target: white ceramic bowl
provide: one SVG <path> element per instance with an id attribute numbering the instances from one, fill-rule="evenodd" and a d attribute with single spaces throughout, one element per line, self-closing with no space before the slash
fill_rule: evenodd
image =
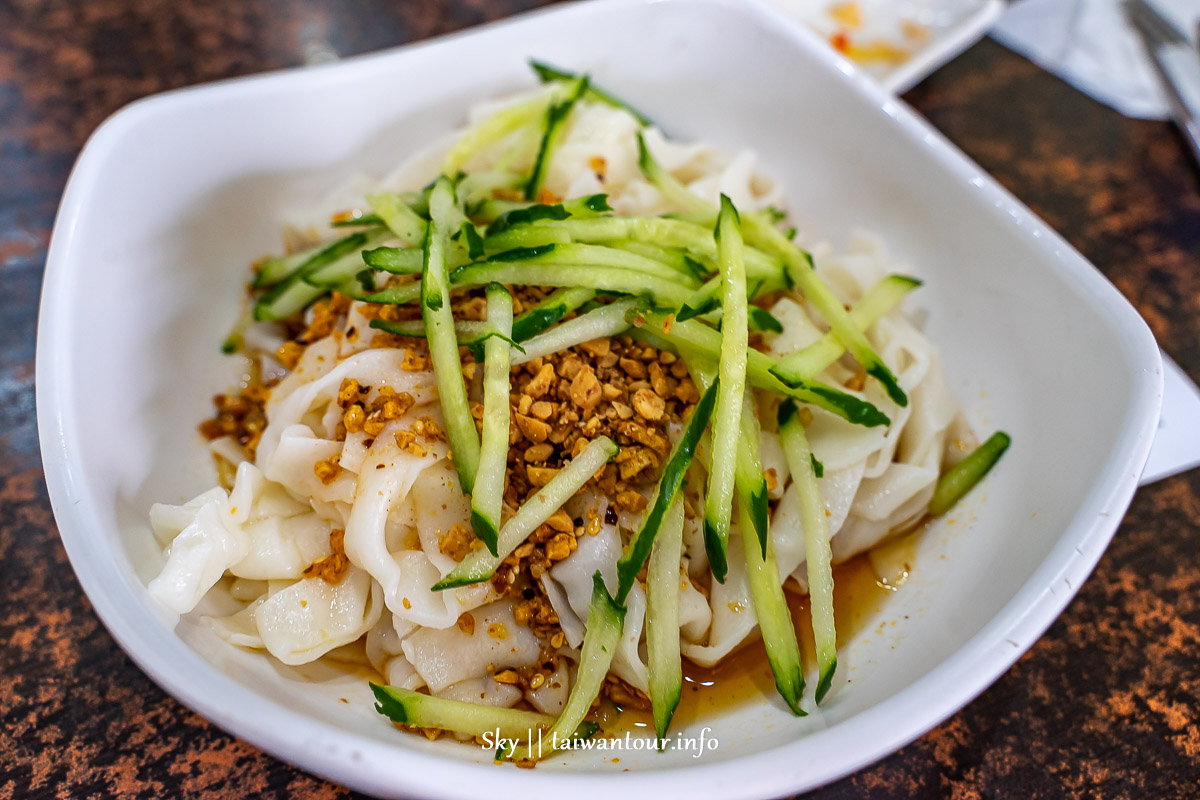
<path id="1" fill-rule="evenodd" d="M 912 112 L 768 8 L 740 0 L 606 0 L 567 6 L 439 40 L 334 64 L 234 81 L 152 97 L 117 113 L 92 137 L 71 176 L 49 252 L 38 341 L 38 409 L 46 476 L 63 540 L 84 589 L 119 644 L 166 690 L 225 729 L 303 768 L 373 794 L 426 797 L 516 796 L 535 787 L 542 796 L 584 798 L 638 795 L 745 798 L 793 793 L 837 778 L 894 750 L 953 713 L 1009 667 L 1059 613 L 1097 561 L 1130 501 L 1154 432 L 1162 387 L 1158 349 L 1142 320 L 1094 268 Z M 201 626 L 158 609 L 143 587 L 163 561 L 145 520 L 152 501 L 180 501 L 211 485 L 214 475 L 193 426 L 208 413 L 209 396 L 232 382 L 230 362 L 216 348 L 234 318 L 247 261 L 275 246 L 285 209 L 305 205 L 350 171 L 380 172 L 461 122 L 467 104 L 532 82 L 523 61 L 529 55 L 587 71 L 683 137 L 756 148 L 770 173 L 780 178 L 802 225 L 844 244 L 852 227 L 871 227 L 928 283 L 913 299 L 942 349 L 953 388 L 979 430 L 1007 429 L 1015 444 L 953 525 L 935 528 L 922 539 L 913 580 L 884 611 L 902 624 L 858 637 L 840 655 L 852 683 L 809 718 L 793 719 L 772 696 L 707 722 L 721 747 L 706 754 L 623 752 L 618 766 L 596 753 L 556 759 L 534 771 L 491 766 L 475 748 L 399 734 L 372 710 L 362 678 L 314 682 L 321 670 L 292 670 L 224 645 Z"/>

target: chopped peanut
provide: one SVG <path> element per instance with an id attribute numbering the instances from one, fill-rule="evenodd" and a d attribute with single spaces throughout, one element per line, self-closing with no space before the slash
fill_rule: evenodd
<path id="1" fill-rule="evenodd" d="M 549 364 L 544 364 L 533 379 L 525 386 L 525 393 L 533 398 L 539 398 L 545 394 L 553 384 L 555 377 L 555 371 L 553 365 Z"/>
<path id="2" fill-rule="evenodd" d="M 319 461 L 314 464 L 314 472 L 324 485 L 328 485 L 334 482 L 337 478 L 342 469 L 340 465 L 338 455 L 331 458 Z"/>
<path id="3" fill-rule="evenodd" d="M 656 422 L 662 418 L 665 408 L 665 401 L 653 389 L 638 389 L 633 398 L 633 406 L 637 413 L 647 420 Z"/>

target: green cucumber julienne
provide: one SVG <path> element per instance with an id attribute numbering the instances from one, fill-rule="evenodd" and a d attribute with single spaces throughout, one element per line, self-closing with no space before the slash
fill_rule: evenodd
<path id="1" fill-rule="evenodd" d="M 306 282 L 306 277 L 335 262 L 347 259 L 361 267 L 358 254 L 368 244 L 368 233 L 358 232 L 337 240 L 323 247 L 298 266 L 287 276 L 258 298 L 254 308 L 254 319 L 258 321 L 276 321 L 284 319 L 302 310 L 326 292 L 326 288 L 316 287 Z"/>
<path id="2" fill-rule="evenodd" d="M 833 333 L 868 373 L 882 384 L 893 402 L 902 407 L 907 406 L 907 398 L 895 376 L 873 349 L 862 330 L 854 324 L 845 308 L 828 287 L 817 275 L 808 253 L 799 249 L 781 232 L 771 225 L 759 224 L 752 229 L 762 239 L 757 242 L 783 258 L 790 278 L 829 326 Z"/>
<path id="3" fill-rule="evenodd" d="M 303 277 L 304 282 L 323 290 L 334 289 L 363 270 L 365 248 L 374 248 L 393 236 L 386 230 L 374 230 L 366 234 L 362 249 L 350 252 L 314 270 L 307 272 Z"/>
<path id="4" fill-rule="evenodd" d="M 525 191 L 525 199 L 530 200 L 537 200 L 545 181 L 553 155 L 565 131 L 565 125 L 575 104 L 588 88 L 589 80 L 588 76 L 580 76 L 568 85 L 565 98 L 550 105 L 546 112 L 545 119 L 544 132 Z"/>
<path id="5" fill-rule="evenodd" d="M 431 218 L 427 228 L 424 249 L 424 269 L 420 286 L 422 316 L 425 322 L 428 345 L 446 425 L 447 436 L 464 495 L 472 492 L 480 455 L 480 443 L 467 399 L 450 302 L 450 283 L 446 262 L 447 237 L 446 222 L 451 219 L 455 202 L 452 184 L 444 176 L 437 181 L 430 198 Z"/>
<path id="6" fill-rule="evenodd" d="M 380 247 L 370 250 L 365 250 L 362 254 L 362 259 L 365 264 L 373 269 L 381 270 L 394 274 L 420 274 L 423 268 L 423 251 L 419 248 Z"/>
<path id="7" fill-rule="evenodd" d="M 372 682 L 370 686 L 377 700 L 376 710 L 394 722 L 420 728 L 439 729 L 474 736 L 495 735 L 499 730 L 499 736 L 508 739 L 529 739 L 534 732 L 548 729 L 554 724 L 554 718 L 540 713 L 516 709 L 495 707 L 438 697 L 397 687 L 379 685 Z"/>
<path id="8" fill-rule="evenodd" d="M 746 506 L 760 547 L 765 548 L 767 543 L 769 520 L 768 492 L 760 452 L 761 432 L 749 389 L 743 397 L 743 408 L 740 420 L 740 430 L 735 471 L 735 486 L 740 502 Z"/>
<path id="9" fill-rule="evenodd" d="M 760 547 L 765 547 L 769 523 L 769 506 L 768 493 L 759 450 L 761 432 L 753 407 L 751 393 L 747 391 L 743 400 L 743 407 L 739 422 L 740 427 L 734 471 L 734 482 L 736 491 L 741 501 L 747 504 Z M 689 373 L 700 390 L 706 392 L 711 389 L 716 379 L 717 370 L 714 364 L 701 356 L 689 353 L 684 358 Z M 711 464 L 711 455 L 705 461 Z"/>
<path id="10" fill-rule="evenodd" d="M 551 753 L 559 743 L 570 739 L 572 734 L 584 720 L 600 690 L 607 675 L 621 637 L 626 609 L 609 595 L 600 572 L 593 574 L 593 590 L 587 617 L 587 624 L 580 654 L 579 665 L 566 702 L 555 723 L 536 747 L 530 742 L 523 758 L 536 760 L 549 754 L 543 751 L 542 744 L 549 745 Z"/>
<path id="11" fill-rule="evenodd" d="M 812 623 L 819 673 L 815 695 L 816 703 L 820 703 L 830 688 L 837 664 L 837 651 L 834 606 L 832 560 L 825 503 L 818 487 L 816 467 L 819 463 L 811 452 L 797 408 L 792 400 L 785 400 L 778 409 L 778 428 L 786 460 L 799 495 L 804 536 Z"/>
<path id="12" fill-rule="evenodd" d="M 596 101 L 627 112 L 632 116 L 643 126 L 654 124 L 648 117 L 626 102 L 603 89 L 589 83 L 585 95 L 587 99 Z M 580 76 L 532 59 L 528 62 L 543 83 L 557 82 L 569 82 L 577 80 Z"/>
<path id="13" fill-rule="evenodd" d="M 520 508 L 500 529 L 496 556 L 484 549 L 473 550 L 449 573 L 431 588 L 435 591 L 481 582 L 490 578 L 499 564 L 535 530 L 560 508 L 618 452 L 619 448 L 609 437 L 601 436 L 592 441 L 566 466 Z"/>
<path id="14" fill-rule="evenodd" d="M 777 361 L 751 348 L 747 354 L 747 379 L 753 386 L 818 406 L 855 424 L 871 427 L 890 424 L 890 419 L 871 403 L 828 385 L 815 381 L 808 381 L 792 386 L 786 385 L 770 372 Z M 671 321 L 669 315 L 663 312 L 639 308 L 629 313 L 632 324 L 646 329 L 684 352 L 712 359 L 719 359 L 722 343 L 722 334 L 699 320 Z"/>
<path id="15" fill-rule="evenodd" d="M 534 248 L 521 248 L 492 255 L 487 259 L 487 263 L 502 262 L 514 262 L 560 266 L 585 266 L 591 268 L 606 267 L 629 270 L 662 278 L 671 281 L 679 281 L 690 288 L 700 285 L 693 275 L 681 273 L 674 268 L 660 261 L 625 250 L 593 244 L 573 243 L 551 243 Z"/>
<path id="16" fill-rule="evenodd" d="M 715 231 L 721 280 L 724 311 L 718 371 L 718 392 L 712 425 L 712 454 L 703 525 L 705 545 L 714 578 L 723 583 L 727 570 L 727 547 L 732 508 L 740 422 L 746 385 L 748 322 L 743 244 L 737 212 L 727 197 L 722 196 L 722 206 Z"/>
<path id="17" fill-rule="evenodd" d="M 561 320 L 569 313 L 595 298 L 596 290 L 576 287 L 571 288 L 563 287 L 554 291 L 531 308 L 527 309 L 514 320 L 512 335 L 515 341 L 522 342 L 540 333 Z"/>
<path id="18" fill-rule="evenodd" d="M 640 527 L 617 564 L 618 584 L 615 600 L 622 605 L 651 553 L 651 549 L 669 509 L 677 496 L 700 439 L 709 423 L 719 398 L 719 386 L 715 381 L 705 392 L 690 416 L 680 437 L 663 467 L 662 474 L 653 499 Z"/>
<path id="19" fill-rule="evenodd" d="M 765 551 L 748 542 L 746 532 L 754 526 L 749 517 L 749 510 L 739 501 L 739 519 L 742 532 L 742 547 L 746 561 L 749 582 L 754 609 L 778 692 L 793 713 L 800 717 L 806 715 L 800 704 L 803 696 L 805 683 L 798 641 L 783 588 L 772 540 L 768 537 Z"/>
<path id="20" fill-rule="evenodd" d="M 500 336 L 489 338 L 484 344 L 484 360 L 482 438 L 478 467 L 471 498 L 471 523 L 476 535 L 485 545 L 494 557 L 496 553 L 509 445 L 510 416 L 509 412 L 511 335 L 513 319 L 513 303 L 511 294 L 501 284 L 491 284 L 487 289 L 487 322 Z"/>
<path id="21" fill-rule="evenodd" d="M 646 587 L 646 617 L 647 675 L 657 738 L 662 749 L 670 722 L 681 697 L 682 681 L 679 622 L 680 574 L 684 513 L 683 502 L 677 497 L 670 509 L 655 542 L 648 561 Z"/>
<path id="22" fill-rule="evenodd" d="M 1012 441 L 1009 435 L 1003 432 L 997 432 L 959 463 L 947 470 L 938 481 L 929 509 L 930 515 L 941 516 L 947 512 L 980 481 L 995 464 L 1007 449 Z"/>
<path id="23" fill-rule="evenodd" d="M 564 220 L 572 217 L 581 218 L 593 217 L 612 210 L 607 201 L 607 194 L 594 194 L 554 204 L 525 204 L 520 207 L 508 210 L 496 217 L 487 228 L 487 235 L 492 236 L 514 227 L 544 220 Z"/>
<path id="24" fill-rule="evenodd" d="M 458 174 L 471 157 L 478 151 L 543 118 L 561 92 L 556 88 L 539 94 L 530 99 L 501 110 L 477 123 L 460 136 L 444 158 L 442 168 L 444 174 L 453 175 Z"/>
<path id="25" fill-rule="evenodd" d="M 602 305 L 526 340 L 521 344 L 521 353 L 513 357 L 514 366 L 547 356 L 586 342 L 617 335 L 628 329 L 627 313 L 639 302 L 633 298 L 617 299 L 608 305 Z"/>
<path id="26" fill-rule="evenodd" d="M 676 305 L 687 297 L 688 289 L 677 280 L 615 267 L 563 266 L 533 262 L 489 262 L 464 265 L 451 276 L 455 285 L 478 285 L 493 282 L 508 284 L 566 287 L 585 287 L 598 290 L 636 294 L 648 293 L 663 303 Z"/>
<path id="27" fill-rule="evenodd" d="M 840 357 L 846 349 L 833 333 L 829 332 L 810 345 L 781 359 L 770 369 L 770 373 L 789 386 L 798 385 L 814 379 Z M 867 331 L 883 316 L 902 301 L 907 294 L 922 284 L 919 280 L 907 276 L 891 275 L 881 280 L 868 290 L 857 304 L 848 312 L 852 323 L 861 330 Z"/>
<path id="28" fill-rule="evenodd" d="M 536 247 L 544 244 L 573 242 L 595 244 L 617 241 L 630 241 L 670 248 L 681 248 L 701 259 L 712 262 L 716 257 L 716 247 L 711 227 L 707 228 L 688 221 L 658 217 L 621 217 L 608 215 L 586 218 L 570 218 L 558 221 L 542 221 L 512 228 L 484 239 L 487 252 L 501 252 L 515 248 Z M 787 273 L 780 259 L 753 248 L 745 248 L 745 266 L 748 277 L 773 279 L 782 287 L 787 287 Z"/>
<path id="29" fill-rule="evenodd" d="M 376 215 L 383 219 L 388 229 L 408 247 L 419 248 L 423 246 L 428 223 L 397 195 L 392 193 L 380 193 L 367 196 L 367 200 Z"/>
<path id="30" fill-rule="evenodd" d="M 833 333 L 847 348 L 860 364 L 885 387 L 890 398 L 901 407 L 907 406 L 907 398 L 893 374 L 874 351 L 859 327 L 854 324 L 841 304 L 815 272 L 808 254 L 796 247 L 787 236 L 776 228 L 770 218 L 749 215 L 745 222 L 747 238 L 752 244 L 783 259 L 788 279 L 806 296 L 831 328 Z M 649 181 L 670 201 L 680 206 L 685 212 L 698 213 L 703 222 L 713 210 L 704 200 L 688 190 L 654 160 L 645 144 L 643 137 L 638 134 L 639 165 Z M 680 316 L 685 319 L 694 315 L 700 298 L 688 303 L 688 312 Z M 709 296 L 702 305 L 710 310 L 712 301 Z"/>

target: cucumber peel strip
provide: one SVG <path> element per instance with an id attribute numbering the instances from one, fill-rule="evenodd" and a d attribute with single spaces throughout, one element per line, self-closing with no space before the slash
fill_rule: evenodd
<path id="1" fill-rule="evenodd" d="M 527 205 L 507 211 L 498 216 L 488 227 L 486 232 L 488 236 L 496 235 L 512 228 L 540 221 L 557 221 L 573 218 L 586 218 L 613 211 L 608 204 L 606 194 L 594 194 L 555 204 L 541 204 Z"/>
<path id="2" fill-rule="evenodd" d="M 837 646 L 834 607 L 834 582 L 825 503 L 818 485 L 817 461 L 810 448 L 795 404 L 789 399 L 779 406 L 777 421 L 781 442 L 793 481 L 798 489 L 804 535 L 812 624 L 819 671 L 815 695 L 816 702 L 820 704 L 829 690 L 837 665 Z"/>
<path id="3" fill-rule="evenodd" d="M 929 509 L 930 515 L 941 516 L 947 512 L 980 481 L 995 464 L 1011 444 L 1011 437 L 1005 432 L 996 432 L 963 460 L 945 472 L 938 481 Z"/>
<path id="4" fill-rule="evenodd" d="M 627 313 L 639 302 L 633 298 L 626 298 L 598 307 L 525 340 L 521 347 L 521 354 L 512 358 L 512 364 L 516 366 L 538 358 L 548 356 L 574 346 L 593 340 L 617 335 L 628 329 Z"/>
<path id="5" fill-rule="evenodd" d="M 326 289 L 313 286 L 305 281 L 306 277 L 329 265 L 344 259 L 351 259 L 368 243 L 368 233 L 356 232 L 326 245 L 300 264 L 286 277 L 256 299 L 252 317 L 257 321 L 275 321 L 284 319 L 302 310 L 325 293 Z"/>
<path id="6" fill-rule="evenodd" d="M 837 360 L 845 351 L 845 347 L 831 331 L 823 335 L 820 339 L 806 347 L 781 359 L 769 370 L 786 385 L 793 385 L 813 379 Z M 904 299 L 909 293 L 921 285 L 918 279 L 900 275 L 891 275 L 881 280 L 869 289 L 849 313 L 851 321 L 861 330 L 868 330 L 881 318 Z"/>
<path id="7" fill-rule="evenodd" d="M 676 500 L 686 472 L 692 461 L 697 445 L 710 421 L 719 395 L 718 383 L 713 383 L 705 392 L 691 414 L 680 437 L 663 467 L 662 474 L 649 508 L 637 532 L 617 564 L 618 583 L 615 598 L 617 603 L 623 604 L 636 581 L 637 576 L 651 555 L 654 540 L 658 536 L 668 512 Z"/>
<path id="8" fill-rule="evenodd" d="M 756 387 L 818 406 L 855 424 L 871 427 L 890 424 L 890 419 L 871 403 L 828 385 L 815 381 L 806 381 L 795 386 L 788 386 L 771 373 L 771 367 L 778 363 L 767 355 L 752 349 L 747 354 L 747 380 Z M 720 355 L 722 334 L 698 320 L 672 321 L 669 314 L 655 310 L 638 309 L 629 314 L 633 325 L 651 332 L 673 345 L 681 352 L 716 359 Z"/>
<path id="9" fill-rule="evenodd" d="M 769 537 L 765 550 L 748 545 L 745 533 L 753 524 L 749 517 L 749 509 L 739 501 L 739 518 L 751 595 L 771 670 L 775 678 L 777 690 L 795 716 L 807 716 L 801 705 L 805 683 L 799 645 L 780 577 L 773 542 Z"/>
<path id="10" fill-rule="evenodd" d="M 587 625 L 581 649 L 579 666 L 563 710 L 542 741 L 548 741 L 552 753 L 560 740 L 569 740 L 571 734 L 578 729 L 599 693 L 610 667 L 622 634 L 626 608 L 610 596 L 598 569 L 593 576 L 593 589 L 587 617 Z M 535 748 L 531 742 L 527 747 L 525 759 L 538 760 L 546 755 L 540 747 Z"/>
<path id="11" fill-rule="evenodd" d="M 514 340 L 518 342 L 524 341 L 540 333 L 561 320 L 568 314 L 596 297 L 595 289 L 573 287 L 564 287 L 556 290 L 532 307 L 514 319 L 512 334 Z"/>
<path id="12" fill-rule="evenodd" d="M 559 509 L 620 450 L 609 437 L 601 436 L 592 441 L 565 467 L 523 505 L 501 528 L 498 535 L 497 554 L 493 555 L 485 549 L 473 550 L 449 573 L 431 588 L 433 592 L 480 582 L 489 579 L 503 560 L 514 550 L 540 525 Z"/>
<path id="13" fill-rule="evenodd" d="M 449 175 L 458 174 L 477 151 L 527 126 L 532 125 L 542 119 L 561 91 L 556 87 L 525 101 L 502 109 L 472 126 L 456 141 L 443 160 L 442 173 Z"/>
<path id="14" fill-rule="evenodd" d="M 723 584 L 728 569 L 727 552 L 733 502 L 740 424 L 746 385 L 748 322 L 744 249 L 737 212 L 728 198 L 722 195 L 722 207 L 714 233 L 716 239 L 724 313 L 718 364 L 717 397 L 712 422 L 712 451 L 703 524 L 705 546 L 714 579 Z"/>
<path id="15" fill-rule="evenodd" d="M 376 710 L 394 722 L 421 728 L 433 728 L 473 736 L 499 732 L 500 737 L 512 739 L 529 739 L 536 731 L 549 729 L 553 724 L 555 718 L 537 712 L 488 706 L 438 697 L 398 687 L 386 686 L 370 682 L 370 687 L 377 701 Z"/>
<path id="16" fill-rule="evenodd" d="M 513 303 L 512 296 L 501 284 L 491 284 L 487 290 L 487 322 L 498 335 L 484 342 L 483 416 L 480 454 L 471 499 L 471 523 L 475 533 L 493 556 L 498 555 L 497 546 L 509 446 L 510 420 L 509 408 L 511 339 Z"/>
<path id="17" fill-rule="evenodd" d="M 471 494 L 480 457 L 480 443 L 467 399 L 450 302 L 450 283 L 446 261 L 447 237 L 445 223 L 452 218 L 455 202 L 452 183 L 444 176 L 437 181 L 430 198 L 431 219 L 427 227 L 424 248 L 424 268 L 420 285 L 421 307 L 432 364 L 445 420 L 447 436 L 463 493 Z"/>
<path id="18" fill-rule="evenodd" d="M 584 95 L 586 99 L 596 101 L 627 112 L 632 116 L 644 127 L 654 124 L 647 116 L 628 103 L 594 84 L 590 84 Z M 536 60 L 530 59 L 529 64 L 543 83 L 556 82 L 570 82 L 576 80 L 580 77 L 575 74 Z"/>
<path id="19" fill-rule="evenodd" d="M 549 169 L 550 162 L 564 133 L 565 124 L 578 99 L 588 90 L 590 79 L 585 75 L 576 78 L 567 85 L 566 95 L 562 100 L 552 103 L 546 110 L 543 136 L 525 190 L 525 200 L 537 200 Z"/>
<path id="20" fill-rule="evenodd" d="M 679 625 L 680 569 L 684 515 L 683 501 L 677 497 L 667 514 L 649 557 L 646 586 L 646 623 L 647 671 L 653 717 L 660 751 L 665 744 L 666 733 L 681 696 L 682 674 Z"/>

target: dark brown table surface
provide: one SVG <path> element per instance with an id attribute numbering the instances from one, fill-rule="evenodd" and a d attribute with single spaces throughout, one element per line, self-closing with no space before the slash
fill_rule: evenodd
<path id="1" fill-rule="evenodd" d="M 0 0 L 0 532 L 0 798 L 331 797 L 349 793 L 284 764 L 214 727 L 167 696 L 135 667 L 103 629 L 77 584 L 58 538 L 40 467 L 34 408 L 35 324 L 43 265 L 56 207 L 71 165 L 88 135 L 110 113 L 133 100 L 162 90 L 299 64 L 316 45 L 347 55 L 432 36 L 540 5 L 536 0 L 443 0 L 343 3 L 211 0 L 203 3 L 162 0 Z M 820 798 L 1200 798 L 1200 471 L 1141 489 L 1105 557 L 1064 614 L 1020 662 L 963 711 L 893 756 L 811 795 Z M 982 42 L 914 89 L 906 99 L 1094 262 L 1140 310 L 1167 351 L 1193 376 L 1200 376 L 1200 183 L 1177 134 L 1167 124 L 1124 119 L 990 41 Z"/>

